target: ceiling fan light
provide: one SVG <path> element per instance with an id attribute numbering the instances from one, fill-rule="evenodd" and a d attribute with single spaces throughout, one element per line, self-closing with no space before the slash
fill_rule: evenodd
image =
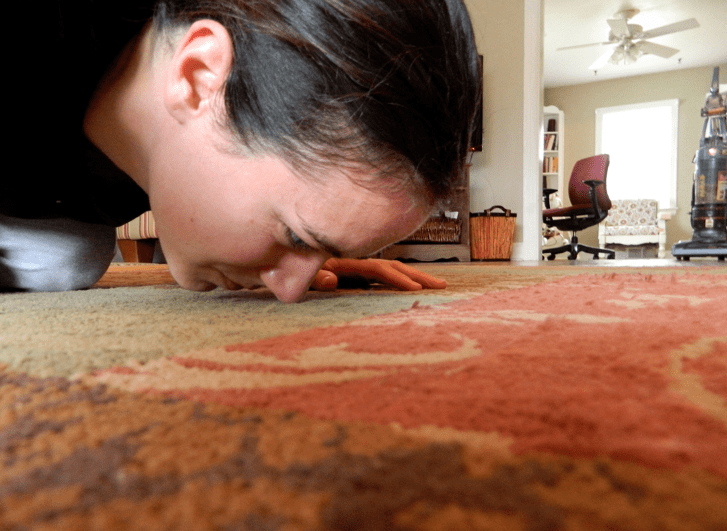
<path id="1" fill-rule="evenodd" d="M 618 48 L 617 48 L 611 56 L 608 63 L 616 65 L 619 64 L 624 57 L 624 53 L 622 49 Z"/>
<path id="2" fill-rule="evenodd" d="M 631 64 L 635 63 L 638 58 L 639 58 L 641 54 L 639 50 L 632 47 L 628 50 L 624 56 L 624 64 Z"/>

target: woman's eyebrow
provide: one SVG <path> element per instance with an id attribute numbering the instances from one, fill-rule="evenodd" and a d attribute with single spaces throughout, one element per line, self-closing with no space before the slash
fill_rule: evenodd
<path id="1" fill-rule="evenodd" d="M 301 226 L 310 238 L 324 251 L 336 258 L 344 258 L 344 253 L 334 245 L 325 237 L 309 226 L 301 219 Z"/>

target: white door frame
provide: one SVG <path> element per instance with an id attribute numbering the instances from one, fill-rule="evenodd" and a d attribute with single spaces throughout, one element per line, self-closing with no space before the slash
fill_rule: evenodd
<path id="1" fill-rule="evenodd" d="M 524 0 L 524 55 L 523 78 L 523 236 L 522 248 L 512 256 L 514 260 L 541 260 L 542 234 L 542 186 L 541 177 L 542 161 L 539 147 L 542 129 L 543 101 L 543 0 Z"/>

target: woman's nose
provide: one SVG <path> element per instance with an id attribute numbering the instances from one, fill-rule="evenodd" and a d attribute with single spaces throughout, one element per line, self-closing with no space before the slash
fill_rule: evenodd
<path id="1" fill-rule="evenodd" d="M 303 298 L 326 259 L 322 256 L 311 254 L 304 254 L 291 252 L 286 254 L 271 268 L 263 270 L 260 274 L 261 279 L 280 301 L 287 303 L 296 302 Z"/>

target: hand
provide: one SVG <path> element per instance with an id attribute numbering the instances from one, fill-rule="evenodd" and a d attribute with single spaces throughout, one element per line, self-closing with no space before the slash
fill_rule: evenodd
<path id="1" fill-rule="evenodd" d="M 323 264 L 311 287 L 316 290 L 325 291 L 335 290 L 338 285 L 339 278 L 362 278 L 368 281 L 380 282 L 407 291 L 417 291 L 423 289 L 444 289 L 447 285 L 446 281 L 434 277 L 398 261 L 378 259 L 347 259 L 331 258 Z"/>

